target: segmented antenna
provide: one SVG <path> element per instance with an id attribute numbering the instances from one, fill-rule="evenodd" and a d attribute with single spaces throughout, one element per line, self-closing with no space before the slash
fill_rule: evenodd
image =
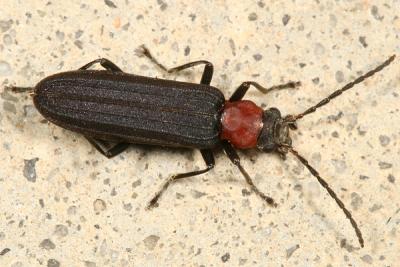
<path id="1" fill-rule="evenodd" d="M 366 79 L 372 76 L 387 66 L 395 59 L 395 55 L 392 55 L 392 56 L 376 68 L 357 78 L 353 81 L 347 84 L 343 87 L 342 88 L 337 90 L 314 106 L 311 107 L 302 113 L 295 115 L 289 115 L 284 119 L 288 122 L 294 122 L 300 119 L 309 114 L 314 112 L 319 108 L 327 104 L 333 99 L 340 95 L 344 92 L 352 88 L 357 84 L 361 83 L 362 82 Z"/>
<path id="2" fill-rule="evenodd" d="M 313 176 L 315 176 L 321 185 L 323 187 L 327 190 L 330 196 L 335 200 L 338 205 L 343 211 L 347 218 L 348 219 L 350 220 L 351 224 L 354 229 L 361 247 L 364 247 L 364 240 L 362 236 L 362 234 L 356 222 L 353 218 L 351 214 L 346 208 L 341 200 L 337 197 L 336 193 L 332 190 L 328 184 L 319 174 L 309 163 L 309 162 L 290 146 L 285 146 L 293 155 L 297 157 L 298 160 L 302 163 L 303 163 Z"/>

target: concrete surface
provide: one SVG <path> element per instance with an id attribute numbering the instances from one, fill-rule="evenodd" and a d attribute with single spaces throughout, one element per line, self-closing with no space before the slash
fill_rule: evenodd
<path id="1" fill-rule="evenodd" d="M 204 165 L 198 152 L 136 146 L 110 161 L 98 153 L 79 135 L 46 123 L 33 106 L 29 94 L 12 94 L 3 90 L 6 85 L 32 86 L 49 74 L 75 69 L 98 57 L 107 57 L 127 72 L 160 77 L 165 76 L 147 60 L 135 56 L 134 49 L 145 43 L 162 63 L 171 66 L 204 58 L 215 64 L 214 84 L 228 97 L 243 80 L 254 80 L 267 86 L 298 79 L 304 84 L 300 89 L 282 91 L 263 96 L 253 89 L 247 97 L 259 104 L 278 107 L 286 114 L 301 112 L 353 78 L 377 65 L 393 54 L 400 56 L 400 1 L 190 1 L 38 1 L 0 1 L 0 141 L 0 266 L 281 266 L 398 266 L 400 258 L 400 145 L 400 58 L 385 70 L 299 122 L 300 131 L 293 133 L 294 145 L 320 172 L 354 215 L 365 238 L 365 248 L 360 249 L 353 230 L 342 212 L 316 180 L 292 155 L 284 163 L 275 155 L 246 151 L 240 153 L 244 165 L 261 190 L 275 198 L 280 206 L 271 209 L 249 190 L 241 175 L 222 153 L 217 154 L 215 169 L 205 175 L 179 182 L 171 187 L 161 199 L 160 207 L 151 211 L 145 211 L 145 205 L 169 175 L 200 168 Z M 173 79 L 199 81 L 201 69 L 196 69 L 189 75 L 167 77 Z"/>

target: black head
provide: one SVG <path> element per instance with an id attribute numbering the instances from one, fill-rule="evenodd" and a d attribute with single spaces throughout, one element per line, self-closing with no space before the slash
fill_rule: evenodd
<path id="1" fill-rule="evenodd" d="M 282 118 L 280 111 L 276 108 L 271 108 L 264 111 L 263 118 L 263 127 L 257 141 L 257 147 L 261 150 L 268 153 L 271 152 L 277 152 L 280 156 L 284 158 L 288 151 L 287 147 L 291 147 L 292 141 L 290 135 L 290 130 L 298 129 L 295 122 L 288 121 L 284 118 Z"/>

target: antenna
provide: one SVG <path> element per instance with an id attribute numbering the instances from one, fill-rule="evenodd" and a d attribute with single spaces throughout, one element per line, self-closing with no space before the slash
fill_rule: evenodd
<path id="1" fill-rule="evenodd" d="M 392 54 L 392 56 L 380 65 L 374 69 L 360 76 L 353 81 L 347 84 L 343 87 L 342 88 L 335 91 L 327 97 L 319 102 L 319 103 L 309 108 L 305 111 L 302 113 L 295 115 L 288 115 L 285 119 L 286 122 L 294 122 L 300 119 L 309 114 L 314 112 L 319 108 L 327 104 L 333 99 L 337 97 L 343 93 L 344 92 L 352 88 L 356 85 L 362 82 L 366 79 L 372 76 L 386 67 L 394 60 L 396 56 Z"/>
<path id="2" fill-rule="evenodd" d="M 356 222 L 353 218 L 351 214 L 347 209 L 343 203 L 337 196 L 335 192 L 331 189 L 329 185 L 319 174 L 309 163 L 309 162 L 294 149 L 290 146 L 285 146 L 293 155 L 297 157 L 298 160 L 302 163 L 303 163 L 313 176 L 317 178 L 318 181 L 321 185 L 323 187 L 328 191 L 329 195 L 333 198 L 349 220 L 351 224 L 354 229 L 361 247 L 364 247 L 364 240 L 362 236 L 361 232 Z"/>

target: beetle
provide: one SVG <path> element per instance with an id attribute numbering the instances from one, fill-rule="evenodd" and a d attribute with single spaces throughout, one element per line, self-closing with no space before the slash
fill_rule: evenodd
<path id="1" fill-rule="evenodd" d="M 220 146 L 234 165 L 236 165 L 252 190 L 272 207 L 278 206 L 273 198 L 260 191 L 241 164 L 236 149 L 249 149 L 256 148 L 266 153 L 277 152 L 284 160 L 289 152 L 293 154 L 310 172 L 326 190 L 342 210 L 354 229 L 361 247 L 365 245 L 360 229 L 349 211 L 328 184 L 312 166 L 292 146 L 290 131 L 297 129 L 297 121 L 307 115 L 312 113 L 343 93 L 389 65 L 394 60 L 395 54 L 377 67 L 360 76 L 340 89 L 335 91 L 315 105 L 296 115 L 282 116 L 279 109 L 272 107 L 264 110 L 251 101 L 242 99 L 251 85 L 264 94 L 276 90 L 299 87 L 301 82 L 291 82 L 266 88 L 253 81 L 243 82 L 227 101 L 220 90 L 210 85 L 213 74 L 213 65 L 209 61 L 199 60 L 169 69 L 157 61 L 143 44 L 136 52 L 140 56 L 145 56 L 167 73 L 176 73 L 185 69 L 204 64 L 204 70 L 199 84 L 146 77 L 125 73 L 116 65 L 106 58 L 97 59 L 74 71 L 63 72 L 44 78 L 33 89 L 33 102 L 38 111 L 49 121 L 63 128 L 80 133 L 101 153 L 110 158 L 122 153 L 130 144 L 142 144 L 199 149 L 207 167 L 200 170 L 177 174 L 169 177 L 148 204 L 148 209 L 157 206 L 160 197 L 170 184 L 177 180 L 203 174 L 212 169 L 215 165 L 213 149 Z M 100 64 L 106 70 L 89 70 L 94 64 Z M 27 88 L 13 87 L 13 91 L 23 91 Z"/>

